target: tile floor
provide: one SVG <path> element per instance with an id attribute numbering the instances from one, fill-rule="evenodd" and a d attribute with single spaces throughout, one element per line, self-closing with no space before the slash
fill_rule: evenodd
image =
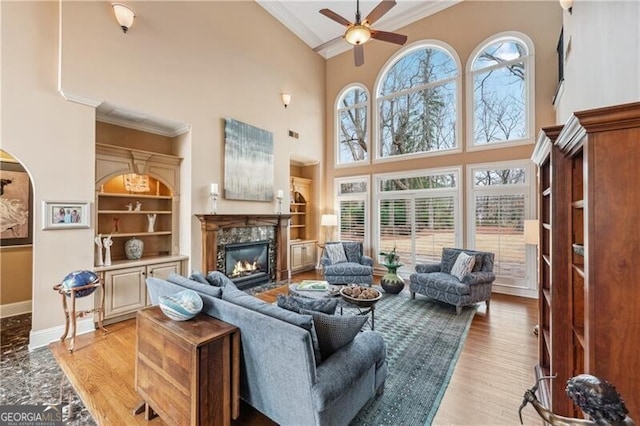
<path id="1" fill-rule="evenodd" d="M 31 313 L 7 318 L 0 319 L 0 405 L 40 405 L 50 403 L 62 403 L 63 419 L 66 425 L 81 426 L 96 424 L 55 360 L 49 348 L 45 347 L 29 352 L 28 347 L 29 334 L 31 327 Z"/>

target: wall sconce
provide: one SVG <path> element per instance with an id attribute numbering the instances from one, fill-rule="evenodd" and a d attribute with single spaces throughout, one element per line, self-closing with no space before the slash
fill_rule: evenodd
<path id="1" fill-rule="evenodd" d="M 559 2 L 562 8 L 567 11 L 571 14 L 572 12 L 572 8 L 573 0 L 559 0 Z"/>
<path id="2" fill-rule="evenodd" d="M 133 25 L 136 14 L 134 10 L 127 6 L 119 3 L 113 3 L 112 5 L 116 19 L 125 34 L 126 34 L 129 28 Z"/>
<path id="3" fill-rule="evenodd" d="M 216 183 L 211 183 L 210 188 L 210 198 L 212 202 L 212 209 L 211 214 L 217 214 L 217 201 L 219 194 L 218 184 Z"/>
<path id="4" fill-rule="evenodd" d="M 321 227 L 326 227 L 325 234 L 325 242 L 330 242 L 333 237 L 333 227 L 338 226 L 338 220 L 337 215 L 333 214 L 323 214 L 321 217 L 321 224 L 320 222 Z"/>
<path id="5" fill-rule="evenodd" d="M 282 93 L 281 95 L 283 104 L 285 108 L 287 108 L 291 101 L 291 95 L 287 93 Z"/>

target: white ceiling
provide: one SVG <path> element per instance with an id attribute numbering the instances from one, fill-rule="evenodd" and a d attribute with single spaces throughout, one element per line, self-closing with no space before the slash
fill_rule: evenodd
<path id="1" fill-rule="evenodd" d="M 342 25 L 320 14 L 319 9 L 328 8 L 352 22 L 355 20 L 356 0 L 328 0 L 324 1 L 310 0 L 255 0 L 261 6 L 312 48 L 316 47 L 343 34 L 346 28 Z M 397 0 L 397 4 L 392 9 L 373 25 L 374 29 L 385 31 L 393 31 L 454 5 L 463 0 Z M 351 46 L 345 41 L 341 39 L 319 52 L 324 58 L 329 58 L 349 50 Z M 376 0 L 361 0 L 360 5 L 362 21 L 380 1 Z"/>

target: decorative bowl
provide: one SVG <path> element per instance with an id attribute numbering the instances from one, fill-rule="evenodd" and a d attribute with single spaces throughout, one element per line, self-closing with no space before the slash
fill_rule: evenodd
<path id="1" fill-rule="evenodd" d="M 382 296 L 381 292 L 371 287 L 354 285 L 349 285 L 340 289 L 340 294 L 343 299 L 344 300 L 352 304 L 363 307 L 369 307 L 375 304 Z M 353 292 L 355 289 L 356 293 L 359 289 L 360 292 L 365 291 L 376 295 L 371 298 L 363 298 L 347 294 L 345 293 Z"/>
<path id="2" fill-rule="evenodd" d="M 99 282 L 99 277 L 94 272 L 86 270 L 77 270 L 79 271 L 74 271 L 66 275 L 63 279 L 60 285 L 64 291 L 66 296 L 70 297 L 72 289 L 85 286 L 91 284 Z M 76 291 L 75 297 L 83 297 L 91 294 L 95 291 L 96 287 L 92 287 L 82 290 Z"/>
<path id="3" fill-rule="evenodd" d="M 195 291 L 186 289 L 170 296 L 159 296 L 159 304 L 160 308 L 165 315 L 171 319 L 178 321 L 183 321 L 191 319 L 201 311 L 203 307 L 203 303 L 201 298 Z"/>

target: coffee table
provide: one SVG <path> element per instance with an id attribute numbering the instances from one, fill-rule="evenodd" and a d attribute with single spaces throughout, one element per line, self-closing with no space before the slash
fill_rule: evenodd
<path id="1" fill-rule="evenodd" d="M 358 313 L 355 315 L 366 315 L 371 313 L 371 330 L 374 330 L 375 324 L 375 306 L 377 301 L 370 306 L 364 308 L 348 301 L 343 298 L 339 294 L 335 296 L 330 295 L 328 291 L 308 290 L 298 290 L 298 284 L 290 284 L 288 290 L 289 294 L 297 296 L 315 299 L 332 298 L 338 298 L 338 306 L 340 309 L 340 314 L 343 315 L 343 308 L 353 309 L 357 309 Z"/>

